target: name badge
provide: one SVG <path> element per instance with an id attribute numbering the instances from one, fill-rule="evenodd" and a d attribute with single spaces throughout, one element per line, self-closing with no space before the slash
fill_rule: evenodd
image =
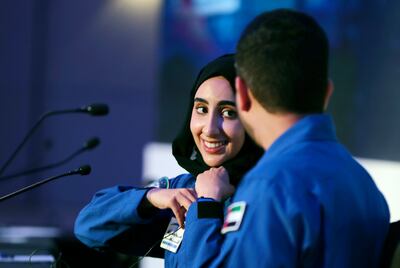
<path id="1" fill-rule="evenodd" d="M 228 206 L 226 215 L 223 226 L 220 233 L 224 234 L 228 232 L 234 231 L 238 230 L 241 224 L 245 211 L 246 206 L 246 202 L 242 201 L 238 202 L 235 202 Z"/>
<path id="2" fill-rule="evenodd" d="M 161 242 L 160 247 L 174 253 L 176 253 L 183 239 L 184 230 L 183 228 L 179 228 L 179 225 L 175 217 L 172 217 L 170 222 L 165 233 Z"/>

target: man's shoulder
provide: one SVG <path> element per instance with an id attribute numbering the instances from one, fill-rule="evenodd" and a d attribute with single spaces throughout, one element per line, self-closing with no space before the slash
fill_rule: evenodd
<path id="1" fill-rule="evenodd" d="M 290 170 L 295 168 L 298 162 L 292 161 L 295 159 L 294 156 L 288 155 L 284 155 L 286 156 L 281 156 L 272 158 L 264 157 L 247 173 L 246 177 L 250 177 L 255 180 L 260 179 L 264 180 L 268 178 L 269 179 L 276 178 L 274 177 L 279 177 L 281 173 L 286 172 L 286 173 Z"/>
<path id="2" fill-rule="evenodd" d="M 316 185 L 323 183 L 323 180 L 331 177 L 331 173 L 335 174 L 340 171 L 335 170 L 336 163 L 332 160 L 338 157 L 328 158 L 321 157 L 320 155 L 306 150 L 299 153 L 298 148 L 293 148 L 292 152 L 287 152 L 277 157 L 266 158 L 262 158 L 252 170 L 250 170 L 243 181 L 243 187 L 249 187 L 254 184 L 255 189 L 264 189 L 268 188 L 272 191 L 278 189 L 290 193 L 294 195 L 303 194 L 308 191 Z M 345 161 L 354 162 L 350 158 Z"/>
<path id="3" fill-rule="evenodd" d="M 252 189 L 255 191 L 261 191 L 264 193 L 267 191 L 272 191 L 279 185 L 283 186 L 284 188 L 287 183 L 286 181 L 290 176 L 290 170 L 294 169 L 291 167 L 293 163 L 287 159 L 279 157 L 281 158 L 270 159 L 261 161 L 252 169 L 247 173 L 239 187 L 242 188 Z"/>

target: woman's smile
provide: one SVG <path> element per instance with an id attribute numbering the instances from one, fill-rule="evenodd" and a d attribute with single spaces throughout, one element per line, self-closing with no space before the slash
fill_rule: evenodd
<path id="1" fill-rule="evenodd" d="M 216 154 L 223 153 L 225 150 L 225 146 L 229 143 L 226 141 L 207 141 L 203 139 L 202 140 L 202 145 L 204 146 L 204 150 L 208 153 L 212 154 Z"/>

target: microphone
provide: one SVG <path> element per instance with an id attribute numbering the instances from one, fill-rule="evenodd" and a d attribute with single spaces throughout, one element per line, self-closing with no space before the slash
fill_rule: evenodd
<path id="1" fill-rule="evenodd" d="M 104 104 L 92 104 L 90 105 L 81 107 L 79 110 L 80 110 L 80 112 L 88 113 L 94 116 L 103 116 L 108 114 L 109 112 L 109 110 L 108 105 Z"/>
<path id="2" fill-rule="evenodd" d="M 89 114 L 93 116 L 104 116 L 108 114 L 109 110 L 108 105 L 104 104 L 95 103 L 90 105 L 75 109 L 57 110 L 48 112 L 42 115 L 40 118 L 30 130 L 5 163 L 0 169 L 0 175 L 2 175 L 7 168 L 29 138 L 35 131 L 44 120 L 49 117 L 55 115 L 71 113 L 85 113 Z"/>
<path id="3" fill-rule="evenodd" d="M 27 175 L 45 170 L 54 168 L 62 165 L 70 161 L 78 155 L 86 151 L 91 150 L 97 147 L 100 143 L 100 139 L 97 137 L 93 137 L 85 142 L 81 148 L 76 151 L 66 158 L 58 162 L 54 163 L 44 166 L 27 170 L 9 175 L 1 177 L 0 176 L 0 181 L 5 181 L 5 180 L 13 178 Z"/>
<path id="4" fill-rule="evenodd" d="M 8 199 L 27 191 L 42 185 L 53 180 L 63 177 L 70 176 L 78 174 L 82 175 L 82 176 L 90 174 L 91 170 L 91 168 L 89 165 L 85 165 L 71 171 L 69 171 L 60 175 L 53 176 L 35 183 L 20 189 L 16 191 L 6 195 L 0 197 L 0 202 Z"/>

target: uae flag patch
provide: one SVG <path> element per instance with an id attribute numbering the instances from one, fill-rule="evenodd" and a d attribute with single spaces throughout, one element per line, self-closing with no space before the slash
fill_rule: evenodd
<path id="1" fill-rule="evenodd" d="M 220 233 L 224 234 L 228 232 L 234 231 L 238 230 L 241 224 L 245 211 L 246 206 L 246 202 L 242 201 L 237 202 L 233 203 L 232 204 L 228 206 L 226 215 L 223 226 Z"/>

